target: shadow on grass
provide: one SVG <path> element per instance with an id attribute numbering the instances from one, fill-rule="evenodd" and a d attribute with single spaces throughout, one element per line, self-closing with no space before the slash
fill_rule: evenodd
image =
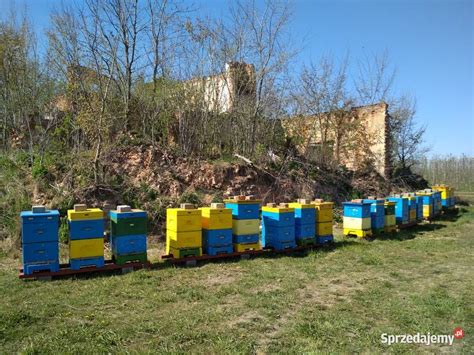
<path id="1" fill-rule="evenodd" d="M 371 240 L 377 239 L 382 241 L 387 240 L 396 240 L 398 241 L 411 240 L 419 236 L 421 232 L 432 232 L 436 230 L 446 228 L 446 226 L 442 224 L 430 222 L 430 223 L 419 224 L 410 228 L 404 229 L 398 232 L 385 234 L 377 236 Z"/>
<path id="2" fill-rule="evenodd" d="M 461 210 L 457 208 L 453 209 L 445 209 L 443 214 L 436 219 L 439 221 L 443 221 L 454 222 L 458 220 L 461 216 L 461 214 L 467 212 L 467 210 L 463 208 Z"/>

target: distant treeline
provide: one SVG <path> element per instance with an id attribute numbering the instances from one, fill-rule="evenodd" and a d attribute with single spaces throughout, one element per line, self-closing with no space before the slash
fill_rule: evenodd
<path id="1" fill-rule="evenodd" d="M 419 173 L 432 184 L 444 183 L 454 186 L 457 191 L 474 191 L 474 157 L 463 155 L 459 157 L 451 156 L 427 158 L 422 159 L 417 167 Z"/>

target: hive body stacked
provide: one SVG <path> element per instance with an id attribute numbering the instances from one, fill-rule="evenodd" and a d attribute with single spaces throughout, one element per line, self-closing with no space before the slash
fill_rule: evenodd
<path id="1" fill-rule="evenodd" d="M 294 209 L 295 223 L 295 237 L 297 245 L 312 245 L 316 244 L 316 211 L 315 206 L 304 199 L 300 199 L 295 203 L 290 203 L 289 207 Z"/>
<path id="2" fill-rule="evenodd" d="M 395 209 L 395 202 L 390 201 L 386 201 L 384 202 L 385 212 L 385 227 L 384 225 L 385 232 L 389 233 L 394 232 L 397 230 L 396 224 Z"/>
<path id="3" fill-rule="evenodd" d="M 431 188 L 438 191 L 441 193 L 441 203 L 442 207 L 447 208 L 451 208 L 455 206 L 454 189 L 447 185 L 436 185 Z"/>
<path id="4" fill-rule="evenodd" d="M 395 211 L 396 221 L 397 225 L 404 225 L 408 223 L 409 221 L 409 211 L 408 198 L 400 195 L 396 195 L 389 197 L 388 200 L 389 201 L 395 202 Z"/>
<path id="5" fill-rule="evenodd" d="M 293 208 L 289 208 L 287 203 L 278 205 L 273 204 L 269 204 L 266 206 L 262 207 L 262 246 L 265 248 L 271 248 L 275 250 L 282 250 L 296 247 L 295 232 L 295 212 Z"/>
<path id="6" fill-rule="evenodd" d="M 22 241 L 22 251 L 23 271 L 25 275 L 29 275 L 37 271 L 47 271 L 54 272 L 59 270 L 59 212 L 56 210 L 48 210 L 43 206 L 33 206 L 32 211 L 22 211 L 20 215 L 21 219 Z"/>
<path id="7" fill-rule="evenodd" d="M 422 214 L 424 219 L 429 219 L 433 218 L 433 208 L 434 204 L 433 200 L 433 196 L 432 192 L 424 190 L 421 190 L 416 193 L 418 197 L 421 197 L 422 203 Z"/>
<path id="8" fill-rule="evenodd" d="M 432 192 L 433 196 L 433 214 L 434 216 L 438 216 L 441 212 L 442 208 L 441 196 L 441 192 L 436 190 L 429 190 Z"/>
<path id="9" fill-rule="evenodd" d="M 232 228 L 234 251 L 237 252 L 241 252 L 251 250 L 261 250 L 259 239 L 260 231 L 260 201 L 252 198 L 252 196 L 235 196 L 233 199 L 225 200 L 225 207 L 232 210 Z"/>
<path id="10" fill-rule="evenodd" d="M 69 230 L 69 254 L 70 268 L 76 270 L 85 267 L 104 267 L 104 215 L 102 210 L 98 208 L 89 208 L 85 205 L 74 205 L 74 209 L 67 211 Z"/>
<path id="11" fill-rule="evenodd" d="M 333 202 L 326 202 L 320 198 L 315 200 L 310 203 L 315 206 L 316 212 L 316 240 L 317 244 L 322 244 L 334 241 L 333 240 Z"/>
<path id="12" fill-rule="evenodd" d="M 229 254 L 233 252 L 232 223 L 232 210 L 229 208 L 225 208 L 224 203 L 212 203 L 210 207 L 200 208 L 202 215 L 202 233 L 204 254 L 210 255 Z M 258 234 L 257 236 L 257 243 L 258 241 Z"/>
<path id="13" fill-rule="evenodd" d="M 174 258 L 178 258 L 202 255 L 202 230 L 201 211 L 190 204 L 184 203 L 186 204 L 181 204 L 180 208 L 173 208 L 167 209 L 166 234 L 166 250 L 167 254 L 172 254 Z"/>
<path id="14" fill-rule="evenodd" d="M 113 259 L 119 265 L 134 261 L 145 263 L 147 262 L 147 212 L 137 209 L 131 209 L 131 207 L 126 205 L 121 205 L 115 210 L 110 211 L 110 216 L 111 244 Z"/>
<path id="15" fill-rule="evenodd" d="M 369 202 L 371 205 L 370 209 L 371 227 L 372 233 L 378 234 L 385 232 L 385 210 L 384 199 L 377 199 L 373 197 L 369 197 L 368 199 L 364 199 L 364 202 Z"/>
<path id="16" fill-rule="evenodd" d="M 418 194 L 415 194 L 416 200 L 416 217 L 417 221 L 422 221 L 423 219 L 423 196 L 419 196 Z"/>
<path id="17" fill-rule="evenodd" d="M 372 236 L 371 223 L 371 202 L 367 202 L 361 199 L 357 200 L 353 200 L 349 202 L 343 202 L 343 232 L 345 236 L 353 235 L 359 237 L 359 238 Z"/>
<path id="18" fill-rule="evenodd" d="M 409 209 L 408 216 L 408 222 L 411 223 L 415 223 L 417 220 L 416 216 L 417 212 L 417 203 L 416 196 L 412 193 L 408 193 L 410 194 L 405 194 L 404 197 L 406 197 L 408 201 L 408 211 Z"/>

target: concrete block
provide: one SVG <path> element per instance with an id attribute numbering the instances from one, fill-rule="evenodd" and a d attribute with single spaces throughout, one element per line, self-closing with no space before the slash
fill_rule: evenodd
<path id="1" fill-rule="evenodd" d="M 223 203 L 211 203 L 211 208 L 216 209 L 220 209 L 225 208 L 225 204 Z"/>
<path id="2" fill-rule="evenodd" d="M 180 208 L 183 209 L 187 210 L 194 209 L 195 209 L 195 206 L 193 204 L 189 203 L 182 203 L 181 205 L 180 203 Z"/>
<path id="3" fill-rule="evenodd" d="M 46 207 L 42 205 L 34 205 L 36 206 L 32 206 L 32 213 L 45 213 L 46 211 Z"/>
<path id="4" fill-rule="evenodd" d="M 88 210 L 87 209 L 87 205 L 85 204 L 74 204 L 73 208 L 75 212 L 84 211 Z"/>
<path id="5" fill-rule="evenodd" d="M 117 211 L 120 213 L 127 212 L 131 212 L 131 207 L 127 205 L 121 205 L 117 206 Z"/>

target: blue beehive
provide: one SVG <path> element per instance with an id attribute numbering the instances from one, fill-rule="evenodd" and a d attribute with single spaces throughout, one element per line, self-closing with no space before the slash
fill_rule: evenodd
<path id="1" fill-rule="evenodd" d="M 385 223 L 385 208 L 384 203 L 385 203 L 384 199 L 379 199 L 369 198 L 362 201 L 371 203 L 370 207 L 371 225 L 372 231 L 377 232 L 384 231 Z"/>
<path id="2" fill-rule="evenodd" d="M 408 223 L 409 219 L 409 210 L 408 199 L 409 198 L 400 196 L 394 195 L 396 196 L 389 197 L 388 200 L 396 203 L 395 208 L 395 212 L 396 220 L 397 224 L 404 224 Z"/>
<path id="3" fill-rule="evenodd" d="M 416 196 L 416 219 L 420 221 L 421 220 L 423 219 L 423 196 Z"/>
<path id="4" fill-rule="evenodd" d="M 56 210 L 47 210 L 42 206 L 34 206 L 32 211 L 24 211 L 20 213 L 22 232 L 22 257 L 24 274 L 29 275 L 36 271 L 47 271 L 54 272 L 59 270 L 59 212 Z"/>
<path id="5" fill-rule="evenodd" d="M 147 263 L 147 212 L 139 209 L 132 209 L 126 205 L 117 206 L 117 210 L 111 210 L 109 214 L 110 216 L 111 231 L 110 240 L 113 258 L 117 264 L 124 264 L 133 261 L 139 261 L 143 263 Z"/>
<path id="6" fill-rule="evenodd" d="M 69 230 L 69 236 L 70 240 L 88 239 L 95 238 L 100 237 L 98 236 L 103 236 L 105 227 L 103 219 L 97 219 L 93 220 L 68 220 Z"/>
<path id="7" fill-rule="evenodd" d="M 295 203 L 290 203 L 289 206 L 290 208 L 294 208 L 295 226 L 295 236 L 297 244 L 302 245 L 310 245 L 316 243 L 316 209 L 314 205 L 309 203 L 304 199 L 300 199 Z"/>
<path id="8" fill-rule="evenodd" d="M 371 236 L 372 234 L 371 207 L 372 202 L 365 200 L 352 200 L 354 201 L 344 202 L 343 205 L 343 233 L 347 236 L 354 235 L 361 238 Z M 378 221 L 375 214 L 374 218 Z M 384 213 L 384 220 L 385 218 L 385 212 L 383 209 Z"/>
<path id="9" fill-rule="evenodd" d="M 225 207 L 231 209 L 232 213 L 232 224 L 233 242 L 234 252 L 244 252 L 248 250 L 261 250 L 260 237 L 260 205 L 261 201 L 253 198 L 253 196 L 244 196 L 235 196 L 231 199 L 224 200 L 225 204 Z"/>
<path id="10" fill-rule="evenodd" d="M 433 194 L 433 203 L 434 203 L 433 207 L 434 215 L 438 215 L 441 211 L 442 204 L 441 199 L 441 192 L 439 191 L 434 191 Z"/>
<path id="11" fill-rule="evenodd" d="M 294 210 L 293 208 L 289 208 L 285 205 L 281 205 L 277 207 L 270 205 L 262 208 L 262 246 L 274 248 L 276 250 L 280 250 L 296 247 L 295 230 L 295 221 Z"/>
<path id="12" fill-rule="evenodd" d="M 233 202 L 232 200 L 225 200 L 225 208 L 230 208 L 232 211 L 232 218 L 240 220 L 243 219 L 259 219 L 260 201 L 254 200 L 256 202 L 252 203 L 247 201 L 244 203 Z"/>
<path id="13" fill-rule="evenodd" d="M 345 217 L 360 218 L 367 218 L 371 216 L 370 214 L 371 210 L 371 205 L 370 203 L 348 202 L 344 202 L 343 205 L 343 216 Z"/>
<path id="14" fill-rule="evenodd" d="M 203 249 L 205 254 L 210 255 L 215 255 L 224 253 L 229 254 L 233 252 L 233 241 L 232 228 L 228 229 L 221 229 L 211 230 L 203 229 Z M 258 235 L 256 235 L 256 242 L 258 242 Z"/>

